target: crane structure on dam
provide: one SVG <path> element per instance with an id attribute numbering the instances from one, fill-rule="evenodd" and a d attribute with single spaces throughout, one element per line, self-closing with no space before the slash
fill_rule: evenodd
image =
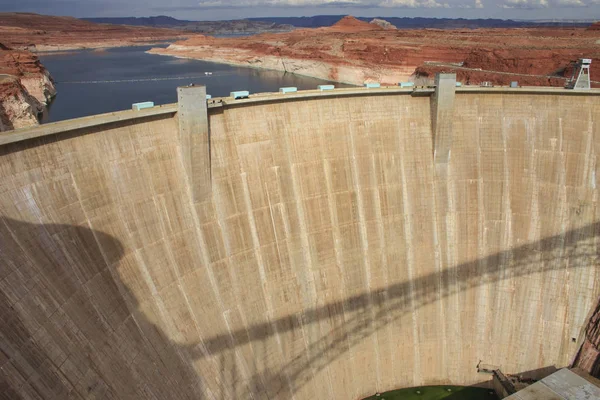
<path id="1" fill-rule="evenodd" d="M 570 79 L 567 84 L 567 87 L 573 89 L 591 89 L 590 67 L 592 60 L 588 58 L 580 58 L 575 64 L 575 68 L 573 69 L 573 73 Z"/>

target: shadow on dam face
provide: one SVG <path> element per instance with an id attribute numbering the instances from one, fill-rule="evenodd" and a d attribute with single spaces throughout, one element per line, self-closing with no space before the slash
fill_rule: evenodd
<path id="1" fill-rule="evenodd" d="M 182 344 L 170 339 L 146 314 L 130 288 L 120 280 L 112 265 L 124 264 L 124 247 L 120 241 L 108 234 L 80 226 L 48 224 L 33 224 L 3 217 L 0 223 L 0 399 L 41 398 L 149 398 L 156 399 L 249 398 L 248 389 L 255 394 L 251 397 L 290 398 L 319 372 L 338 359 L 361 341 L 409 312 L 474 287 L 535 274 L 547 274 L 555 270 L 594 267 L 598 262 L 597 238 L 600 233 L 600 223 L 595 223 L 459 265 L 409 281 L 380 288 L 295 314 L 203 339 L 201 343 Z M 304 355 L 287 360 L 276 370 L 265 369 L 247 379 L 239 368 L 236 350 L 252 342 L 257 354 L 268 355 L 267 338 L 306 329 L 331 317 L 344 319 L 316 342 L 308 343 Z M 194 361 L 208 357 L 214 360 L 214 369 L 204 376 L 193 368 Z M 205 386 L 205 379 L 215 380 L 220 393 Z M 81 282 L 87 282 L 83 288 L 77 287 Z"/>
<path id="2" fill-rule="evenodd" d="M 0 238 L 0 398 L 190 399 L 356 399 L 402 387 L 449 384 L 468 385 L 482 382 L 475 365 L 480 361 L 511 373 L 569 363 L 578 347 L 586 317 L 599 292 L 598 238 L 598 97 L 537 94 L 466 93 L 456 97 L 452 124 L 432 124 L 430 98 L 402 96 L 342 97 L 238 106 L 209 114 L 210 138 L 187 127 L 183 117 L 201 115 L 168 107 L 146 117 L 131 112 L 51 125 L 0 139 Z"/>

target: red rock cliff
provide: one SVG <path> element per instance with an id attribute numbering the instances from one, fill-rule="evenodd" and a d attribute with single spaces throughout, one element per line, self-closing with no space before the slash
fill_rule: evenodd
<path id="1" fill-rule="evenodd" d="M 35 55 L 27 51 L 11 49 L 7 46 L 0 44 L 0 131 L 15 129 L 38 124 L 38 115 L 42 113 L 52 97 L 57 93 L 50 75 Z"/>
<path id="2" fill-rule="evenodd" d="M 552 86 L 564 86 L 569 75 L 568 68 L 577 58 L 593 58 L 593 65 L 600 64 L 596 45 L 600 38 L 600 31 L 581 28 L 451 29 L 387 30 L 376 24 L 372 24 L 346 16 L 332 27 L 298 30 L 280 34 L 266 34 L 240 38 L 196 38 L 176 43 L 167 48 L 152 49 L 151 53 L 198 59 L 236 65 L 285 71 L 331 80 L 361 85 L 365 82 L 374 81 L 394 85 L 401 81 L 413 80 L 419 83 L 429 83 L 436 72 L 456 72 L 461 82 L 479 85 L 483 81 L 490 81 L 496 84 L 506 84 L 517 80 L 521 85 Z"/>

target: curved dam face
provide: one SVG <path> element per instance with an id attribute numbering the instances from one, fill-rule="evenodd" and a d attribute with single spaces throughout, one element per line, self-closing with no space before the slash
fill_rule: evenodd
<path id="1" fill-rule="evenodd" d="M 458 92 L 450 113 L 439 117 L 452 126 L 431 125 L 438 111 L 430 97 L 393 94 L 301 96 L 284 101 L 247 101 L 208 109 L 208 174 L 190 174 L 188 141 L 179 133 L 184 114 L 175 112 L 120 121 L 4 144 L 0 153 L 0 398 L 21 399 L 316 399 L 357 399 L 396 388 L 434 384 L 470 385 L 490 379 L 476 371 L 479 361 L 512 373 L 568 364 L 580 346 L 582 328 L 600 291 L 598 270 L 599 210 L 600 95 L 566 95 L 555 92 Z M 193 192 L 196 185 L 204 186 L 199 197 Z"/>

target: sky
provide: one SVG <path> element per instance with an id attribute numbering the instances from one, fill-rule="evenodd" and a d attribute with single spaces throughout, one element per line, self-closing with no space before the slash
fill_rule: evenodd
<path id="1" fill-rule="evenodd" d="M 194 20 L 207 20 L 238 19 L 252 17 L 277 16 L 348 15 L 366 17 L 418 17 L 481 18 L 522 19 L 578 19 L 589 20 L 600 19 L 600 0 L 125 0 L 0 0 L 0 12 L 32 12 L 51 15 L 66 15 L 78 17 L 113 17 L 166 15 L 181 19 Z"/>

